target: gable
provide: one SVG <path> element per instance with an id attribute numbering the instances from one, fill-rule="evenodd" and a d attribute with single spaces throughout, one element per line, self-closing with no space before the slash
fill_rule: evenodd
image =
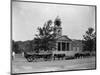
<path id="1" fill-rule="evenodd" d="M 57 40 L 64 41 L 71 41 L 71 39 L 70 39 L 66 36 L 62 36 L 58 38 L 57 39 Z"/>

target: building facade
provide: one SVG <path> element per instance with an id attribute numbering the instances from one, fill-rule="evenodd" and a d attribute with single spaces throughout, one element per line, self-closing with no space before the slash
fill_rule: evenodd
<path id="1" fill-rule="evenodd" d="M 54 28 L 55 26 L 56 39 L 57 39 L 56 44 L 56 50 L 53 51 L 53 54 L 65 54 L 67 56 L 73 56 L 74 54 L 80 52 L 78 51 L 82 51 L 82 41 L 80 40 L 73 40 L 68 37 L 69 36 L 63 35 L 62 36 L 62 31 L 61 22 L 59 18 L 57 17 L 54 23 L 55 24 Z"/>

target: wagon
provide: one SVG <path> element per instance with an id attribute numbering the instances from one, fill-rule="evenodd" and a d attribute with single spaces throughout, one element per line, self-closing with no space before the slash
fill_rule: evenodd
<path id="1" fill-rule="evenodd" d="M 52 59 L 52 53 L 34 53 L 26 52 L 25 51 L 24 56 L 27 60 L 28 62 L 32 62 L 34 60 L 35 61 L 42 58 L 44 61 L 47 61 Z"/>

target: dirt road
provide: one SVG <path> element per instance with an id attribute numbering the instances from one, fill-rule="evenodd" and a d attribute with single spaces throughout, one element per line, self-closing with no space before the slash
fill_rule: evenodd
<path id="1" fill-rule="evenodd" d="M 67 60 L 63 60 L 57 61 L 59 60 L 55 61 L 49 61 L 43 62 L 45 61 L 39 62 L 27 62 L 27 60 L 25 58 L 18 56 L 12 61 L 12 73 L 22 73 L 33 72 L 37 72 L 52 71 L 67 70 L 83 69 L 91 69 L 95 68 L 95 57 L 92 57 L 80 59 Z"/>

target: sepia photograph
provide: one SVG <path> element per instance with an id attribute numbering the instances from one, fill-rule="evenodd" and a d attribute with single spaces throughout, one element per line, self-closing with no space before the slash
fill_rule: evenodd
<path id="1" fill-rule="evenodd" d="M 23 1 L 11 0 L 11 73 L 12 75 L 17 74 L 39 73 L 50 72 L 77 71 L 84 70 L 95 70 L 96 68 L 96 6 L 94 5 L 88 5 L 74 4 L 45 2 L 25 1 Z"/>

